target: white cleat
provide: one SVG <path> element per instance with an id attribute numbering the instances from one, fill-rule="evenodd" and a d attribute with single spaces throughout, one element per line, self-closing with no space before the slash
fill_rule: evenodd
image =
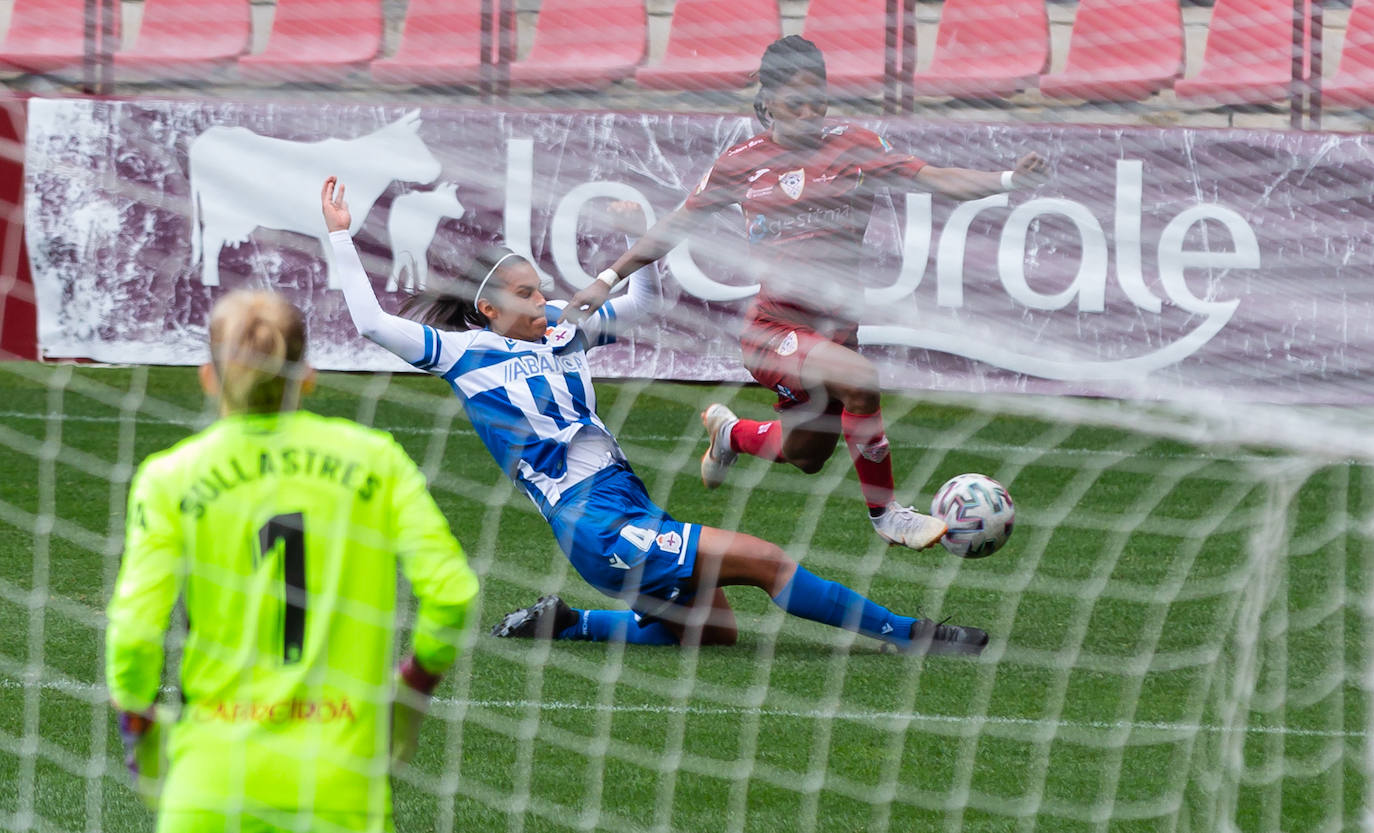
<path id="1" fill-rule="evenodd" d="M 712 403 L 701 415 L 702 421 L 708 433 L 709 442 L 707 450 L 701 459 L 701 476 L 704 486 L 708 489 L 715 489 L 724 483 L 729 467 L 736 461 L 738 454 L 731 448 L 730 433 L 739 418 L 727 407 L 719 403 Z"/>
<path id="2" fill-rule="evenodd" d="M 917 550 L 923 550 L 933 546 L 943 537 L 947 530 L 946 524 L 937 518 L 916 512 L 912 507 L 902 506 L 894 501 L 889 503 L 883 515 L 871 519 L 875 530 L 879 536 L 891 545 L 898 545 Z"/>

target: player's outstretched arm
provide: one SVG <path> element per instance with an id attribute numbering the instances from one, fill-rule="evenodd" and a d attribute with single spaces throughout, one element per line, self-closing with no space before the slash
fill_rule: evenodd
<path id="1" fill-rule="evenodd" d="M 635 272 L 628 278 L 628 290 L 624 295 L 605 301 L 601 307 L 589 313 L 579 322 L 579 326 L 588 339 L 589 347 L 598 347 L 613 343 L 636 322 L 654 316 L 663 308 L 663 297 L 661 276 L 657 266 L 649 265 Z"/>
<path id="2" fill-rule="evenodd" d="M 639 272 L 663 257 L 700 226 L 715 210 L 693 210 L 684 205 L 663 217 L 657 222 L 619 258 L 593 282 L 578 292 L 564 309 L 560 321 L 579 322 L 596 311 L 606 300 L 612 288 L 626 276 Z"/>
<path id="3" fill-rule="evenodd" d="M 330 237 L 334 266 L 352 320 L 361 335 L 411 363 L 421 361 L 425 356 L 424 328 L 421 324 L 384 312 L 377 300 L 349 233 L 351 216 L 345 197 L 345 185 L 333 175 L 325 180 L 321 195 L 322 212 Z"/>
<path id="4" fill-rule="evenodd" d="M 1047 161 L 1037 153 L 1031 152 L 1020 158 L 1014 169 L 1007 171 L 984 171 L 961 168 L 943 168 L 927 165 L 921 168 L 914 176 L 915 183 L 928 191 L 961 201 L 977 199 L 1008 191 L 1035 188 L 1047 181 L 1049 172 Z"/>
<path id="5" fill-rule="evenodd" d="M 606 301 L 598 314 L 590 315 L 581 325 L 594 345 L 610 343 L 629 325 L 641 319 L 655 315 L 662 309 L 663 301 L 661 274 L 657 266 L 650 264 L 632 273 L 627 280 L 627 290 L 623 295 Z M 646 231 L 644 214 L 638 203 L 621 201 L 612 204 L 609 212 L 614 226 L 627 235 L 627 243 L 632 246 Z"/>

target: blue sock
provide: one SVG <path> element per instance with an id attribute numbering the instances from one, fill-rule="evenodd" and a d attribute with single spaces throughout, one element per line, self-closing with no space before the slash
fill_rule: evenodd
<path id="1" fill-rule="evenodd" d="M 586 641 L 620 641 L 630 644 L 659 645 L 678 645 L 678 639 L 662 622 L 652 622 L 641 627 L 632 610 L 573 610 L 579 614 L 579 621 L 557 635 L 558 639 Z"/>
<path id="2" fill-rule="evenodd" d="M 793 578 L 773 599 L 774 603 L 790 614 L 859 633 L 901 646 L 909 643 L 910 629 L 916 619 L 898 615 L 838 583 L 820 578 L 799 565 Z"/>

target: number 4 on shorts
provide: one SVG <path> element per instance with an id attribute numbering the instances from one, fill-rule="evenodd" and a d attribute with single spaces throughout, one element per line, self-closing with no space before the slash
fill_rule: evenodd
<path id="1" fill-rule="evenodd" d="M 626 525 L 620 529 L 619 535 L 628 541 L 639 550 L 648 553 L 655 542 L 655 534 L 653 530 L 631 525 Z M 618 554 L 613 553 L 609 556 L 611 567 L 623 570 L 629 570 L 631 565 L 625 562 Z"/>
<path id="2" fill-rule="evenodd" d="M 644 552 L 648 552 L 654 544 L 655 536 L 654 530 L 627 525 L 620 529 L 620 536 L 631 542 L 636 548 Z"/>

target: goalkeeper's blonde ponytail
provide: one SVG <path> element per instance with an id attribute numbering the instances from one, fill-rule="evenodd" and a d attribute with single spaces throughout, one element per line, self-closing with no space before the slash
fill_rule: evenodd
<path id="1" fill-rule="evenodd" d="M 210 324 L 210 347 L 225 412 L 268 413 L 295 409 L 299 403 L 301 384 L 308 370 L 302 361 L 305 350 L 306 331 L 303 315 L 281 295 L 265 291 L 234 291 L 222 297 L 212 309 Z"/>

